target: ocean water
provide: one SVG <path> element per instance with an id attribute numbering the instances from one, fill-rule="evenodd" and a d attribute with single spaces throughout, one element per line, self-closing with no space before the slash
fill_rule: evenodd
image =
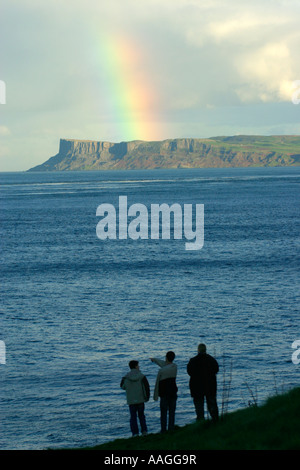
<path id="1" fill-rule="evenodd" d="M 228 411 L 263 402 L 267 397 L 299 385 L 300 367 L 292 362 L 292 343 L 300 338 L 299 299 L 299 194 L 300 168 L 246 168 L 242 169 L 212 169 L 98 172 L 0 173 L 1 289 L 1 325 L 0 340 L 6 344 L 6 364 L 0 364 L 1 387 L 0 396 L 0 449 L 36 449 L 91 446 L 117 438 L 130 436 L 129 415 L 124 393 L 119 386 L 121 378 L 128 370 L 128 360 L 138 359 L 143 373 L 148 377 L 152 395 L 158 368 L 148 359 L 153 356 L 163 358 L 167 350 L 175 350 L 178 367 L 178 396 L 176 422 L 180 425 L 195 421 L 195 414 L 188 386 L 187 361 L 196 354 L 198 342 L 206 342 L 208 351 L 219 361 L 218 388 L 218 405 Z M 197 251 L 185 251 L 185 240 L 100 240 L 96 235 L 96 208 L 103 203 L 117 205 L 120 194 L 128 197 L 128 205 L 140 203 L 148 207 L 154 203 L 204 204 L 204 247 Z M 149 432 L 159 432 L 159 404 L 151 399 L 145 406 Z"/>

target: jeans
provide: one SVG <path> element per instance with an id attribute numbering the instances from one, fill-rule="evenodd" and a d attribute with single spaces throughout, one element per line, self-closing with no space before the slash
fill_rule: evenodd
<path id="1" fill-rule="evenodd" d="M 177 396 L 173 396 L 171 397 L 161 397 L 160 400 L 161 423 L 161 432 L 165 432 L 167 429 L 167 415 L 168 417 L 168 430 L 170 430 L 174 428 L 175 424 L 175 415 Z"/>
<path id="2" fill-rule="evenodd" d="M 211 417 L 213 421 L 217 421 L 218 419 L 218 408 L 216 398 L 216 396 L 212 395 L 199 395 L 193 398 L 197 419 L 198 420 L 204 419 L 204 398 L 206 398 L 206 400 L 207 408 Z"/>
<path id="3" fill-rule="evenodd" d="M 133 435 L 138 435 L 139 431 L 137 418 L 138 416 L 139 420 L 141 428 L 141 432 L 143 433 L 147 432 L 146 418 L 145 417 L 144 411 L 145 407 L 144 403 L 139 403 L 141 404 L 137 404 L 129 405 L 130 415 L 130 426 L 132 434 Z"/>

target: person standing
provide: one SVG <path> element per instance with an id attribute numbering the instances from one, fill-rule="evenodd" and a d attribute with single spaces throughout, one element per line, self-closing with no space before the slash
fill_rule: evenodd
<path id="1" fill-rule="evenodd" d="M 189 385 L 195 408 L 196 414 L 198 420 L 204 419 L 204 401 L 206 398 L 207 408 L 213 421 L 217 421 L 219 416 L 217 401 L 217 384 L 216 375 L 219 370 L 219 365 L 215 358 L 206 353 L 206 345 L 202 343 L 198 345 L 198 354 L 189 360 L 187 367 L 187 372 L 190 377 Z"/>
<path id="2" fill-rule="evenodd" d="M 142 435 L 147 435 L 147 426 L 144 412 L 145 408 L 145 403 L 150 399 L 150 388 L 149 383 L 145 375 L 142 374 L 140 370 L 138 361 L 132 359 L 129 363 L 130 371 L 122 379 L 120 385 L 121 388 L 126 391 L 127 404 L 129 405 L 130 417 L 130 428 L 133 436 L 139 435 L 139 430 L 137 418 L 139 419 Z"/>
<path id="3" fill-rule="evenodd" d="M 160 410 L 161 432 L 174 429 L 175 425 L 175 416 L 178 388 L 176 383 L 177 371 L 177 365 L 173 362 L 175 358 L 175 353 L 172 351 L 168 351 L 166 355 L 165 361 L 155 358 L 150 358 L 151 361 L 157 364 L 160 368 L 157 375 L 153 399 L 157 401 L 160 396 Z"/>

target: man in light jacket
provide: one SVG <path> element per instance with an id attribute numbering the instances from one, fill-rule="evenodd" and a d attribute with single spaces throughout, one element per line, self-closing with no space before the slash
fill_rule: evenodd
<path id="1" fill-rule="evenodd" d="M 127 404 L 129 405 L 130 417 L 130 428 L 133 436 L 139 435 L 137 416 L 139 419 L 142 435 L 147 435 L 147 426 L 144 412 L 145 408 L 145 403 L 150 399 L 150 390 L 149 383 L 145 375 L 142 374 L 139 369 L 139 365 L 138 361 L 132 360 L 129 364 L 130 371 L 122 379 L 120 385 L 121 388 L 126 391 Z"/>
<path id="2" fill-rule="evenodd" d="M 160 368 L 157 375 L 154 393 L 154 400 L 158 400 L 160 396 L 161 425 L 161 432 L 165 432 L 167 429 L 167 415 L 168 417 L 168 430 L 172 430 L 175 425 L 175 414 L 178 388 L 176 383 L 177 371 L 177 365 L 173 362 L 175 358 L 175 353 L 172 351 L 168 351 L 166 355 L 165 361 L 155 358 L 150 358 L 151 361 L 157 364 Z"/>

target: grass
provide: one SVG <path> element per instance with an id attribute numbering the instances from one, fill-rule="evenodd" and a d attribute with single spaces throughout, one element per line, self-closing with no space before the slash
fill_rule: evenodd
<path id="1" fill-rule="evenodd" d="M 269 398 L 266 403 L 260 406 L 251 406 L 247 408 L 226 414 L 217 424 L 209 420 L 202 422 L 197 422 L 180 427 L 163 434 L 149 434 L 148 436 L 123 439 L 118 439 L 95 447 L 85 448 L 85 450 L 206 450 L 300 450 L 300 432 L 299 428 L 300 408 L 300 387 L 292 390 L 287 393 Z"/>

